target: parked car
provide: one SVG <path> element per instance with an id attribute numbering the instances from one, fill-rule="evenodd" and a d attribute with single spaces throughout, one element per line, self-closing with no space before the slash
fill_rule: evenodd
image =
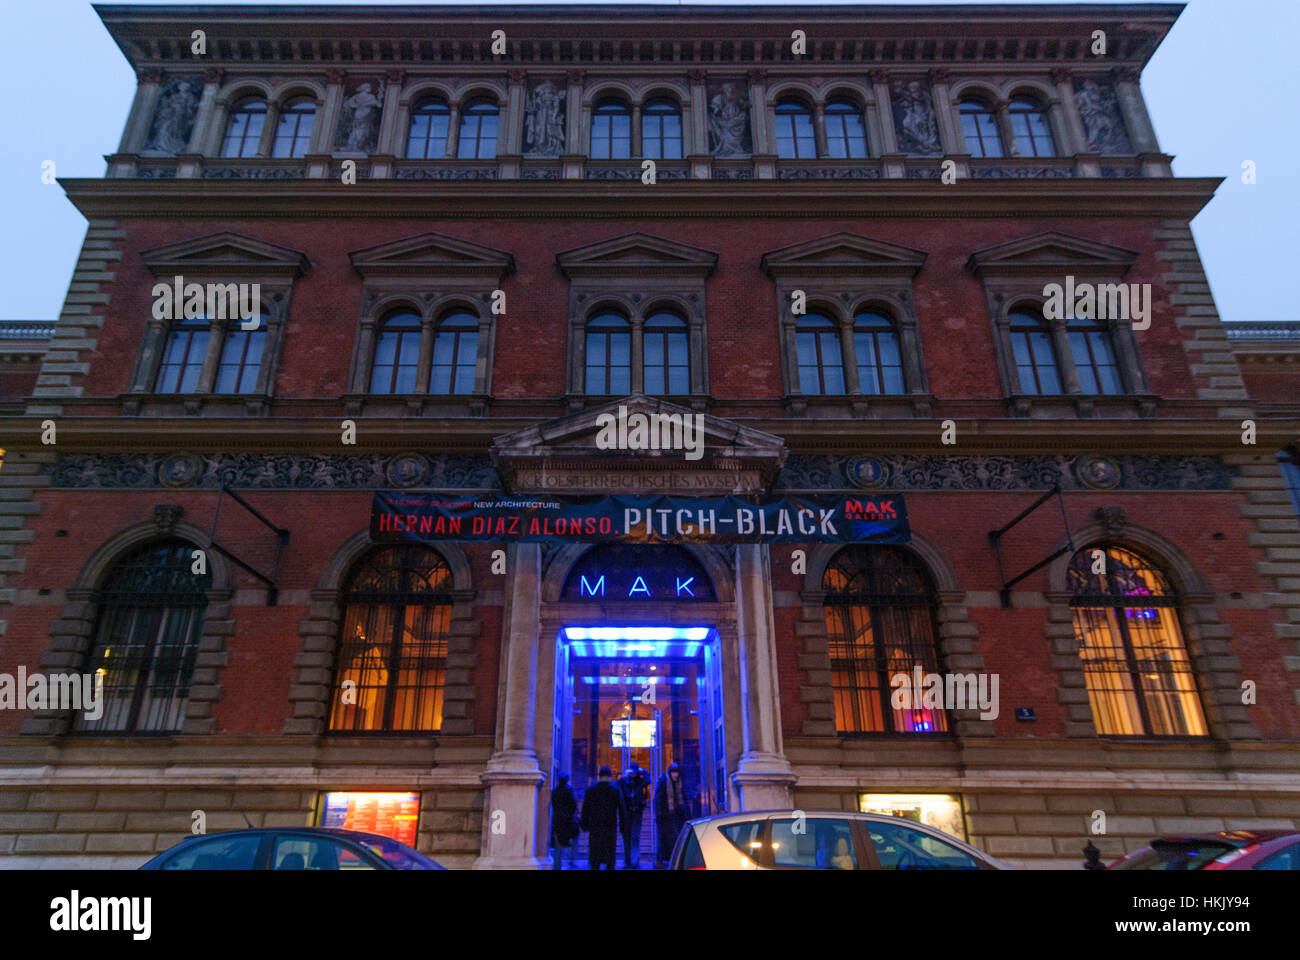
<path id="1" fill-rule="evenodd" d="M 1283 870 L 1300 871 L 1300 829 L 1260 829 L 1228 831 L 1187 836 L 1168 836 L 1155 839 L 1151 844 L 1108 865 L 1108 870 Z"/>
<path id="2" fill-rule="evenodd" d="M 381 835 L 333 828 L 302 827 L 298 828 L 253 828 L 189 837 L 143 864 L 141 870 L 444 870 L 437 862 L 403 843 Z"/>
<path id="3" fill-rule="evenodd" d="M 691 820 L 679 835 L 669 865 L 671 870 L 703 869 L 990 870 L 1010 869 L 1008 865 L 948 834 L 917 822 L 887 815 L 844 811 L 806 811 L 780 810 L 717 815 Z"/>

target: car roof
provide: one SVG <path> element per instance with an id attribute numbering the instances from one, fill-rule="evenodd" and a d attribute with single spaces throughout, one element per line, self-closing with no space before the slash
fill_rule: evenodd
<path id="1" fill-rule="evenodd" d="M 281 827 L 248 827 L 213 832 L 185 838 L 185 842 L 195 842 L 213 837 L 237 834 L 293 833 L 322 834 L 341 837 L 345 839 L 360 840 L 384 835 L 373 832 L 367 832 L 328 827 L 302 826 L 285 826 Z"/>
<path id="2" fill-rule="evenodd" d="M 1300 828 L 1267 828 L 1265 829 L 1246 829 L 1182 835 L 1165 835 L 1157 838 L 1152 842 L 1161 844 L 1218 842 L 1236 846 L 1244 846 L 1293 836 L 1300 837 Z"/>

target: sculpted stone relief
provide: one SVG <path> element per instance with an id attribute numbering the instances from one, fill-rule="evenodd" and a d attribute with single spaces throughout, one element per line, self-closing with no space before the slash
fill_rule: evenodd
<path id="1" fill-rule="evenodd" d="M 367 154 L 376 148 L 385 91 L 385 80 L 380 77 L 372 80 L 356 80 L 353 91 L 344 97 L 341 105 L 335 143 L 337 149 Z"/>
<path id="2" fill-rule="evenodd" d="M 928 83 L 919 79 L 907 80 L 894 80 L 891 101 L 899 149 L 904 154 L 923 156 L 937 156 L 943 153 L 934 110 L 932 93 Z"/>
<path id="3" fill-rule="evenodd" d="M 708 85 L 708 114 L 710 151 L 714 157 L 742 157 L 752 154 L 752 133 L 750 119 L 750 101 L 748 95 L 748 86 L 745 80 L 738 78 L 713 82 Z"/>
<path id="4" fill-rule="evenodd" d="M 1124 124 L 1116 93 L 1112 85 L 1108 83 L 1103 84 L 1091 79 L 1075 80 L 1075 102 L 1093 152 L 1104 154 L 1129 154 L 1133 152 Z"/>
<path id="5" fill-rule="evenodd" d="M 565 153 L 566 139 L 566 125 L 565 102 L 567 91 L 552 79 L 544 79 L 532 85 L 526 101 L 524 132 L 525 155 L 539 157 L 557 157 Z"/>
<path id="6" fill-rule="evenodd" d="M 202 85 L 199 76 L 175 76 L 168 79 L 162 88 L 145 143 L 145 149 L 173 154 L 185 153 L 191 136 L 201 93 Z"/>

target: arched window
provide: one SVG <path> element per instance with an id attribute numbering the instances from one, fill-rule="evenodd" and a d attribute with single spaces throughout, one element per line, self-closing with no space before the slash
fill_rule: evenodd
<path id="1" fill-rule="evenodd" d="M 816 150 L 812 111 L 802 102 L 792 99 L 780 101 L 775 109 L 778 153 L 779 158 L 816 158 Z"/>
<path id="2" fill-rule="evenodd" d="M 860 389 L 863 394 L 905 394 L 904 377 L 897 333 L 893 323 L 885 316 L 872 312 L 861 312 L 856 315 L 854 326 L 854 344 Z"/>
<path id="3" fill-rule="evenodd" d="M 478 352 L 478 336 L 479 322 L 476 316 L 464 310 L 456 310 L 445 315 L 438 325 L 432 353 L 432 364 L 429 389 L 431 394 L 467 394 L 474 392 Z"/>
<path id="4" fill-rule="evenodd" d="M 1067 331 L 1072 357 L 1082 392 L 1086 394 L 1098 394 L 1113 395 L 1123 393 L 1123 386 L 1109 331 L 1094 319 L 1073 318 L 1068 321 Z"/>
<path id="5" fill-rule="evenodd" d="M 1114 544 L 1098 544 L 1081 549 L 1071 560 L 1068 577 L 1074 626 L 1096 729 L 1103 736 L 1206 736 L 1208 731 L 1196 683 L 1179 624 L 1176 596 L 1164 574 L 1139 554 Z"/>
<path id="6" fill-rule="evenodd" d="M 586 393 L 590 395 L 619 395 L 629 393 L 631 388 L 631 332 L 628 320 L 616 313 L 608 312 L 597 316 L 588 322 L 586 336 Z"/>
<path id="7" fill-rule="evenodd" d="M 1056 156 L 1046 111 L 1031 99 L 1022 97 L 1012 101 L 1008 109 L 1012 130 L 1020 156 L 1045 157 Z"/>
<path id="8" fill-rule="evenodd" d="M 181 730 L 198 652 L 204 612 L 211 583 L 211 574 L 193 574 L 192 544 L 170 538 L 135 548 L 111 567 L 96 594 L 99 612 L 95 638 L 84 672 L 102 679 L 102 715 L 90 720 L 84 710 L 74 713 L 73 728 L 83 732 L 126 732 L 175 733 Z"/>
<path id="9" fill-rule="evenodd" d="M 796 329 L 796 348 L 800 393 L 807 395 L 844 395 L 845 385 L 840 338 L 835 324 L 828 318 L 822 315 L 809 313 L 798 318 Z"/>
<path id="10" fill-rule="evenodd" d="M 654 159 L 678 159 L 682 157 L 682 132 L 680 107 L 673 101 L 666 99 L 654 99 L 643 106 L 641 115 L 642 137 L 642 157 Z"/>
<path id="11" fill-rule="evenodd" d="M 474 100 L 462 109 L 457 154 L 459 158 L 482 159 L 495 159 L 499 116 L 498 105 L 486 100 Z"/>
<path id="12" fill-rule="evenodd" d="M 208 320 L 200 317 L 187 319 L 174 323 L 169 331 L 156 381 L 155 393 L 192 393 L 196 391 L 206 352 L 210 332 Z"/>
<path id="13" fill-rule="evenodd" d="M 412 311 L 402 310 L 389 315 L 381 324 L 377 333 L 371 379 L 370 392 L 376 394 L 399 394 L 414 393 L 416 386 L 421 334 L 421 321 L 419 316 Z"/>
<path id="14" fill-rule="evenodd" d="M 864 158 L 868 155 L 864 124 L 861 112 L 857 106 L 847 100 L 835 100 L 826 105 L 824 113 L 828 152 L 831 158 Z"/>
<path id="15" fill-rule="evenodd" d="M 914 670 L 920 666 L 922 675 L 940 673 L 935 624 L 936 599 L 932 580 L 922 564 L 910 553 L 896 546 L 850 546 L 836 553 L 823 576 L 824 605 L 831 663 L 837 729 L 843 733 L 936 733 L 948 731 L 947 717 L 942 708 L 924 706 L 923 691 L 914 689 Z M 898 685 L 890 682 L 898 675 L 904 675 L 911 702 L 907 709 L 892 707 L 891 698 Z"/>
<path id="16" fill-rule="evenodd" d="M 242 101 L 231 110 L 227 124 L 221 152 L 221 157 L 252 157 L 256 155 L 267 114 L 267 107 L 265 101 L 253 98 Z"/>
<path id="17" fill-rule="evenodd" d="M 685 395 L 690 393 L 690 377 L 687 324 L 683 318 L 671 312 L 656 312 L 645 321 L 643 339 L 644 369 L 644 392 L 648 395 Z"/>
<path id="18" fill-rule="evenodd" d="M 631 157 L 631 111 L 627 105 L 617 100 L 607 99 L 597 103 L 593 109 L 591 121 L 591 158 L 596 159 L 623 159 Z"/>
<path id="19" fill-rule="evenodd" d="M 271 156 L 278 158 L 300 158 L 306 155 L 311 138 L 315 109 L 315 103 L 310 98 L 298 98 L 285 105 L 280 112 Z"/>
<path id="20" fill-rule="evenodd" d="M 959 111 L 967 152 L 973 157 L 980 158 L 985 157 L 998 158 L 1004 155 L 998 132 L 996 115 L 993 109 L 978 99 L 965 99 L 960 103 Z"/>
<path id="21" fill-rule="evenodd" d="M 417 159 L 439 159 L 445 156 L 450 124 L 450 108 L 444 101 L 437 99 L 426 99 L 417 103 L 411 111 L 406 157 Z"/>
<path id="22" fill-rule="evenodd" d="M 342 625 L 329 727 L 333 731 L 438 731 L 442 722 L 448 633 L 452 606 L 452 575 L 448 565 L 437 552 L 421 545 L 406 544 L 379 549 L 367 555 L 352 572 L 344 587 Z"/>
<path id="23" fill-rule="evenodd" d="M 225 335 L 213 390 L 217 394 L 242 394 L 255 392 L 267 335 L 268 313 L 262 312 L 257 327 L 251 330 L 244 330 L 239 319 L 231 321 Z"/>
<path id="24" fill-rule="evenodd" d="M 1017 366 L 1020 392 L 1027 395 L 1060 395 L 1062 391 L 1058 365 L 1049 330 L 1041 317 L 1027 311 L 1016 311 L 1009 315 L 1009 326 L 1015 361 Z"/>

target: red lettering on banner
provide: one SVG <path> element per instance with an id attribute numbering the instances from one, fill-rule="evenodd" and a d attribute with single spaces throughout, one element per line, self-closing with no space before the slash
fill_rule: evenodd
<path id="1" fill-rule="evenodd" d="M 462 518 L 458 517 L 450 518 L 450 533 L 458 535 L 462 533 Z"/>
<path id="2" fill-rule="evenodd" d="M 483 535 L 485 526 L 484 518 L 479 516 L 471 518 L 471 535 Z"/>
<path id="3" fill-rule="evenodd" d="M 508 532 L 512 535 L 516 534 L 520 518 L 516 515 L 510 518 L 511 524 Z"/>

